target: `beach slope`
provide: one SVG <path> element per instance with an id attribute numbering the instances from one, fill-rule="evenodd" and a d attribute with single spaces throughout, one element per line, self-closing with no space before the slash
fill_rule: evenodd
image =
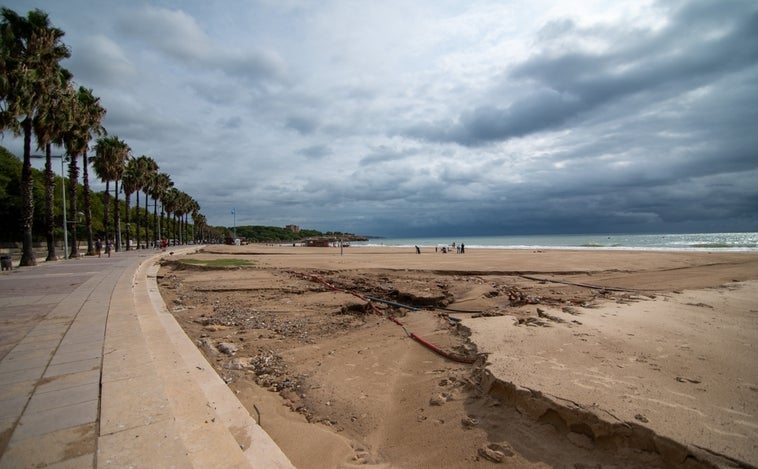
<path id="1" fill-rule="evenodd" d="M 758 366 L 755 361 L 758 328 L 758 257 L 755 253 L 528 250 L 469 250 L 464 254 L 447 254 L 398 248 L 322 248 L 259 246 L 210 246 L 191 256 L 197 259 L 246 259 L 252 267 L 214 270 L 168 262 L 161 271 L 161 292 L 180 322 L 253 415 L 257 412 L 263 427 L 298 467 L 429 467 L 435 465 L 485 467 L 505 462 L 515 467 L 616 464 L 632 467 L 758 466 Z M 453 361 L 420 344 L 409 332 L 455 357 L 464 357 L 475 363 Z M 233 356 L 217 351 L 222 342 L 236 345 Z M 417 311 L 382 303 L 379 299 L 421 308 Z"/>

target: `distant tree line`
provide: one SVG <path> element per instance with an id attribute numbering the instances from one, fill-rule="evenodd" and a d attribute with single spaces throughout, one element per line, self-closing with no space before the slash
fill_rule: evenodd
<path id="1" fill-rule="evenodd" d="M 322 233 L 316 230 L 312 230 L 302 229 L 297 233 L 291 230 L 285 228 L 270 226 L 259 226 L 237 226 L 236 233 L 238 238 L 245 239 L 250 242 L 267 242 L 294 241 L 309 237 L 318 236 L 322 236 Z"/>
<path id="2" fill-rule="evenodd" d="M 296 232 L 287 228 L 276 227 L 272 226 L 261 226 L 253 225 L 251 226 L 240 226 L 236 227 L 236 233 L 238 238 L 247 240 L 249 242 L 273 243 L 274 242 L 294 242 L 312 238 L 326 238 L 343 239 L 347 241 L 360 240 L 364 240 L 367 238 L 354 234 L 330 231 L 326 232 L 310 229 L 301 229 Z M 228 227 L 223 229 L 226 231 L 227 237 L 231 237 L 231 231 Z"/>

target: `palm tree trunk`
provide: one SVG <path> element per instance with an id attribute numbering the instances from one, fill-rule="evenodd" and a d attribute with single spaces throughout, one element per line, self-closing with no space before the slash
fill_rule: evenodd
<path id="1" fill-rule="evenodd" d="M 109 221 L 110 199 L 110 194 L 109 187 L 110 179 L 105 181 L 106 184 L 104 200 L 104 217 L 103 221 L 104 227 L 104 231 L 106 240 L 110 239 L 109 228 Z"/>
<path id="2" fill-rule="evenodd" d="M 140 209 L 139 198 L 140 190 L 136 190 L 136 208 L 137 206 L 136 215 L 136 249 L 140 249 L 140 222 L 139 224 L 140 216 Z"/>
<path id="3" fill-rule="evenodd" d="M 130 250 L 130 204 L 131 194 L 125 194 L 125 207 L 126 211 L 125 215 L 126 231 L 126 245 L 125 250 L 128 251 Z"/>
<path id="4" fill-rule="evenodd" d="M 76 196 L 79 171 L 77 162 L 78 160 L 78 155 L 73 154 L 69 164 L 69 212 L 70 235 L 71 244 L 69 252 L 69 258 L 74 258 L 78 257 L 78 251 L 77 228 L 78 221 L 77 200 Z"/>
<path id="5" fill-rule="evenodd" d="M 45 147 L 46 158 L 45 167 L 45 187 L 46 221 L 46 226 L 47 230 L 46 235 L 47 248 L 48 252 L 46 261 L 53 261 L 57 260 L 54 237 L 54 200 L 55 178 L 52 168 L 51 144 L 47 144 Z"/>
<path id="6" fill-rule="evenodd" d="M 83 169 L 83 179 L 84 201 L 85 220 L 88 246 L 87 251 L 87 255 L 95 255 L 92 226 L 91 205 L 91 196 L 88 178 L 88 166 L 89 164 L 86 149 L 83 154 L 83 160 L 84 164 Z"/>
<path id="7" fill-rule="evenodd" d="M 164 224 L 164 208 L 162 204 L 162 206 L 160 218 L 160 227 L 162 228 L 163 232 L 162 234 L 161 232 L 161 240 L 158 240 L 162 243 L 163 238 L 169 238 L 168 232 L 170 231 L 167 228 L 166 224 Z"/>
<path id="8" fill-rule="evenodd" d="M 158 247 L 159 225 L 158 226 L 159 220 L 159 219 L 157 215 L 157 208 L 158 198 L 154 199 L 154 212 L 153 210 L 154 231 L 153 235 L 154 239 L 154 247 Z"/>
<path id="9" fill-rule="evenodd" d="M 149 203 L 148 194 L 149 193 L 145 192 L 145 217 L 144 221 L 145 233 L 145 245 L 146 249 L 148 247 L 149 239 L 149 234 L 148 230 L 149 226 Z"/>
<path id="10" fill-rule="evenodd" d="M 33 238 L 32 234 L 34 206 L 33 205 L 33 181 L 31 167 L 31 144 L 32 122 L 31 118 L 27 117 L 22 123 L 24 131 L 24 157 L 21 176 L 21 190 L 23 203 L 22 210 L 23 232 L 23 241 L 22 256 L 20 260 L 19 266 L 36 266 L 36 261 L 32 244 Z"/>
<path id="11" fill-rule="evenodd" d="M 118 180 L 114 180 L 114 190 L 115 194 L 114 201 L 114 231 L 116 239 L 116 243 L 115 248 L 116 252 L 120 251 L 121 240 L 120 225 L 120 209 L 118 195 Z"/>

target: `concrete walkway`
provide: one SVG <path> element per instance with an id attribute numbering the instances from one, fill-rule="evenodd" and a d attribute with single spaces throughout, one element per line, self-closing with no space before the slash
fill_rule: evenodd
<path id="1" fill-rule="evenodd" d="M 45 263 L 0 274 L 0 468 L 50 467 L 61 468 L 119 467 L 182 468 L 292 467 L 290 461 L 252 418 L 167 311 L 159 294 L 155 277 L 159 256 L 153 251 L 129 251 L 108 256 Z"/>

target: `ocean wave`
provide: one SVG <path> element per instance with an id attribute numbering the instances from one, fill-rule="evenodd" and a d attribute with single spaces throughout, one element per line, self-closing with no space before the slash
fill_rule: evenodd
<path id="1" fill-rule="evenodd" d="M 758 252 L 758 233 L 691 233 L 689 234 L 618 234 L 596 235 L 545 235 L 523 236 L 464 236 L 413 238 L 385 238 L 353 243 L 352 246 L 413 248 L 417 245 L 426 250 L 446 246 L 451 248 L 454 240 L 457 245 L 464 244 L 469 249 L 504 249 L 537 250 L 547 249 L 562 250 L 580 249 L 595 250 L 681 251 Z"/>

